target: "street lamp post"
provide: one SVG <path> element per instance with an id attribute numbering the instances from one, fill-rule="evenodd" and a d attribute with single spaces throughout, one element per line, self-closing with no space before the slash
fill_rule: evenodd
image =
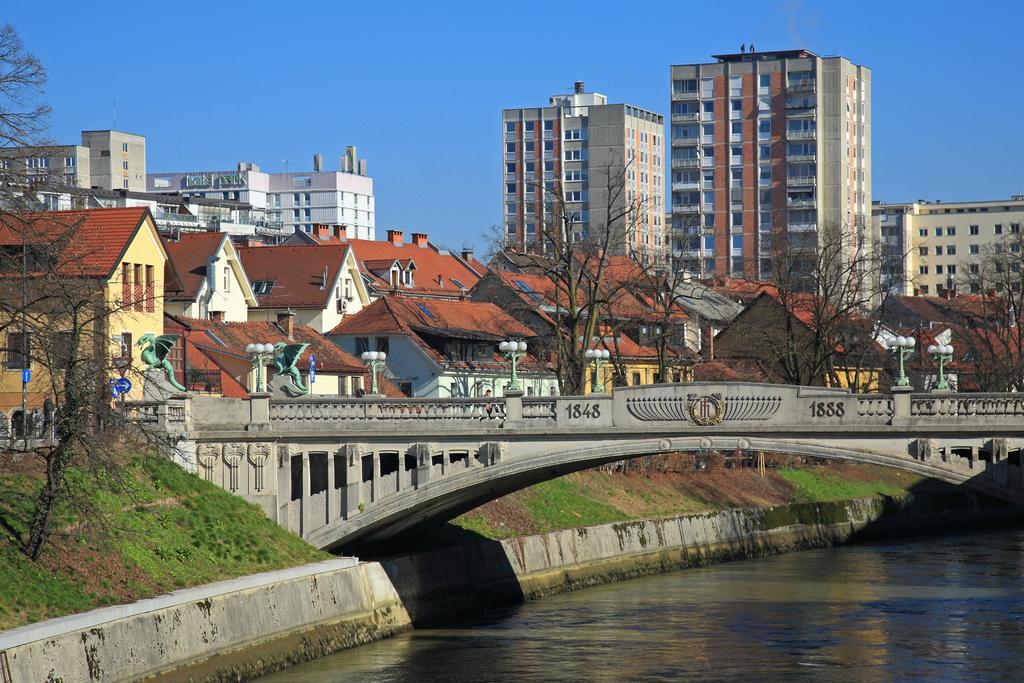
<path id="1" fill-rule="evenodd" d="M 386 352 L 380 351 L 369 351 L 361 353 L 361 358 L 371 371 L 371 394 L 377 395 L 378 391 L 378 383 L 377 374 L 380 369 L 384 367 L 387 356 Z"/>
<path id="2" fill-rule="evenodd" d="M 511 340 L 502 341 L 499 345 L 499 349 L 505 357 L 509 359 L 511 363 L 511 376 L 510 381 L 505 388 L 506 393 L 521 393 L 522 389 L 517 374 L 517 366 L 519 359 L 526 355 L 527 345 L 526 341 L 515 340 Z"/>
<path id="3" fill-rule="evenodd" d="M 609 349 L 587 349 L 584 353 L 586 359 L 594 364 L 595 376 L 591 389 L 592 393 L 604 393 L 606 389 L 603 382 L 601 370 L 602 365 L 608 362 L 610 355 Z"/>
<path id="4" fill-rule="evenodd" d="M 899 360 L 899 373 L 897 379 L 896 386 L 901 387 L 908 387 L 910 383 L 905 371 L 905 359 L 911 355 L 916 344 L 915 338 L 902 336 L 889 336 L 884 339 L 885 344 L 889 350 L 896 354 Z"/>
<path id="5" fill-rule="evenodd" d="M 275 347 L 269 343 L 250 343 L 245 348 L 246 353 L 250 355 L 251 362 L 255 373 L 255 393 L 262 393 L 266 392 L 265 364 L 272 355 Z"/>
<path id="6" fill-rule="evenodd" d="M 938 381 L 935 387 L 936 391 L 944 391 L 949 389 L 949 385 L 946 379 L 945 372 L 945 364 L 952 361 L 954 349 L 951 345 L 945 345 L 941 344 L 937 345 L 932 344 L 927 348 L 928 353 L 934 357 L 938 365 Z"/>

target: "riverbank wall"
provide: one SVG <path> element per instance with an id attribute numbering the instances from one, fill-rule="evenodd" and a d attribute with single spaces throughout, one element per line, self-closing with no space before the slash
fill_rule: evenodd
<path id="1" fill-rule="evenodd" d="M 884 496 L 823 503 L 798 503 L 761 508 L 733 509 L 659 519 L 606 524 L 498 541 L 443 548 L 380 560 L 416 626 L 445 621 L 484 607 L 501 605 L 634 577 L 711 564 L 903 534 L 915 534 L 1024 523 L 1024 511 L 967 491 L 897 498 Z"/>
<path id="2" fill-rule="evenodd" d="M 0 680 L 17 682 L 38 681 L 88 682 L 97 681 L 133 681 L 154 676 L 167 681 L 243 681 L 360 644 L 384 638 L 411 627 L 410 619 L 386 574 L 378 563 L 360 563 L 352 557 L 339 559 L 220 582 L 151 599 L 29 625 L 0 634 L 0 673 L 7 675 Z"/>
<path id="3" fill-rule="evenodd" d="M 505 540 L 470 543 L 368 562 L 344 558 L 187 589 L 165 596 L 29 625 L 0 634 L 0 680 L 23 681 L 124 681 L 151 678 L 167 681 L 244 681 L 422 625 L 457 619 L 490 608 L 598 584 L 678 569 L 910 533 L 972 529 L 1024 523 L 1024 511 L 964 490 L 945 494 L 869 498 L 823 503 L 804 503 L 693 514 L 661 519 L 605 524 Z"/>

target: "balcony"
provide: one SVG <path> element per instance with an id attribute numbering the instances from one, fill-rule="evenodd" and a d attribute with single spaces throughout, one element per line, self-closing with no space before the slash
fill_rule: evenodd
<path id="1" fill-rule="evenodd" d="M 787 104 L 786 114 L 787 118 L 796 119 L 816 119 L 816 107 L 813 105 L 807 105 L 791 106 Z"/>
<path id="2" fill-rule="evenodd" d="M 671 188 L 673 191 L 682 190 L 692 190 L 699 189 L 699 181 L 689 181 L 687 182 L 673 182 Z"/>
<path id="3" fill-rule="evenodd" d="M 802 222 L 800 223 L 788 223 L 787 226 L 789 232 L 814 232 L 817 228 L 816 223 L 810 223 Z"/>
<path id="4" fill-rule="evenodd" d="M 695 204 L 672 204 L 672 212 L 675 213 L 680 212 L 687 213 L 691 213 L 699 211 L 699 205 Z"/>
<path id="5" fill-rule="evenodd" d="M 811 208 L 816 208 L 816 198 L 805 198 L 803 199 L 792 199 L 787 202 L 787 207 L 792 209 Z"/>
<path id="6" fill-rule="evenodd" d="M 704 156 L 701 161 L 700 165 L 704 168 L 711 168 L 715 166 L 715 161 L 714 157 L 710 156 Z"/>
<path id="7" fill-rule="evenodd" d="M 673 113 L 671 118 L 672 122 L 690 122 L 699 120 L 699 112 L 688 112 L 686 113 Z"/>
<path id="8" fill-rule="evenodd" d="M 803 79 L 791 82 L 787 86 L 787 92 L 794 93 L 811 93 L 816 91 L 816 79 Z"/>
<path id="9" fill-rule="evenodd" d="M 694 158 L 672 159 L 672 168 L 674 169 L 697 168 L 700 164 L 700 159 L 695 157 Z"/>
<path id="10" fill-rule="evenodd" d="M 786 134 L 787 140 L 811 140 L 816 138 L 816 130 L 787 130 Z"/>
<path id="11" fill-rule="evenodd" d="M 786 182 L 788 186 L 812 186 L 816 184 L 816 176 L 792 176 L 787 178 Z"/>
<path id="12" fill-rule="evenodd" d="M 699 91 L 673 91 L 672 96 L 672 100 L 676 101 L 680 101 L 697 100 L 699 97 Z"/>
<path id="13" fill-rule="evenodd" d="M 514 132 L 509 132 L 505 131 L 505 141 L 510 142 L 514 142 L 518 140 L 518 135 Z"/>
<path id="14" fill-rule="evenodd" d="M 814 162 L 816 159 L 816 154 L 787 154 L 786 159 L 790 162 Z"/>
<path id="15" fill-rule="evenodd" d="M 693 136 L 695 137 L 686 137 L 672 138 L 672 147 L 685 147 L 697 145 L 699 141 L 699 137 Z"/>

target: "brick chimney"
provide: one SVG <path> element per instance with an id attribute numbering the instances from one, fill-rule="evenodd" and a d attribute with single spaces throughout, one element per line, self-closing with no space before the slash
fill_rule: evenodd
<path id="1" fill-rule="evenodd" d="M 340 240 L 347 239 L 347 226 L 343 225 L 336 225 L 332 227 L 334 231 L 334 236 Z"/>
<path id="2" fill-rule="evenodd" d="M 294 313 L 290 310 L 286 310 L 288 311 L 277 313 L 277 324 L 284 332 L 289 340 L 293 340 L 294 324 Z"/>
<path id="3" fill-rule="evenodd" d="M 473 261 L 474 256 L 474 252 L 472 248 L 463 248 L 461 251 L 461 257 L 464 261 L 469 262 Z"/>
<path id="4" fill-rule="evenodd" d="M 331 235 L 331 226 L 324 224 L 315 224 L 313 228 L 313 232 L 314 236 L 320 239 L 328 239 Z"/>
<path id="5" fill-rule="evenodd" d="M 412 244 L 418 247 L 424 248 L 428 246 L 428 235 L 425 233 L 412 233 Z"/>
<path id="6" fill-rule="evenodd" d="M 403 231 L 395 229 L 388 229 L 387 232 L 387 240 L 396 246 L 402 246 L 404 239 L 404 235 Z"/>

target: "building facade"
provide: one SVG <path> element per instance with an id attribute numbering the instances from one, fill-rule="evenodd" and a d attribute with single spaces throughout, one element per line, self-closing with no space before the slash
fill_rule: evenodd
<path id="1" fill-rule="evenodd" d="M 611 243 L 617 252 L 660 249 L 663 244 L 664 116 L 626 104 L 608 104 L 606 95 L 585 92 L 584 84 L 577 81 L 574 94 L 551 96 L 548 107 L 507 109 L 502 112 L 504 200 L 504 235 L 507 245 L 525 249 L 544 241 L 545 234 L 550 236 L 564 214 L 575 238 L 587 238 L 609 227 L 612 231 Z"/>
<path id="2" fill-rule="evenodd" d="M 315 224 L 346 225 L 352 237 L 375 240 L 375 203 L 372 178 L 367 176 L 365 160 L 356 160 L 354 147 L 350 146 L 337 171 L 323 170 L 322 155 L 314 155 L 314 170 L 302 172 L 270 173 L 261 170 L 256 164 L 241 161 L 233 171 L 195 171 L 148 174 L 147 185 L 150 192 L 175 193 L 185 196 L 238 201 L 248 204 L 257 212 L 262 212 L 269 224 L 282 225 L 285 233 L 297 231 L 311 232 Z"/>
<path id="3" fill-rule="evenodd" d="M 958 202 L 926 201 L 887 204 L 879 202 L 873 206 L 873 222 L 880 236 L 883 261 L 883 283 L 893 294 L 943 295 L 947 290 L 978 294 L 979 287 L 970 281 L 972 261 L 982 258 L 987 250 L 1019 234 L 1024 223 L 1024 195 L 1016 195 L 1009 199 Z"/>
<path id="4" fill-rule="evenodd" d="M 61 145 L 38 147 L 9 148 L 0 151 L 0 164 L 15 177 L 23 177 L 28 181 L 38 180 L 52 186 L 64 186 L 100 190 L 120 190 L 143 191 L 146 186 L 146 140 L 144 136 L 115 130 L 81 131 L 81 145 Z"/>
<path id="5" fill-rule="evenodd" d="M 773 253 L 782 245 L 801 248 L 817 246 L 822 227 L 835 227 L 866 248 L 874 241 L 871 232 L 871 71 L 842 57 L 821 57 L 805 49 L 773 52 L 714 55 L 715 62 L 670 67 L 671 109 L 671 247 L 677 265 L 695 274 L 771 278 Z"/>

